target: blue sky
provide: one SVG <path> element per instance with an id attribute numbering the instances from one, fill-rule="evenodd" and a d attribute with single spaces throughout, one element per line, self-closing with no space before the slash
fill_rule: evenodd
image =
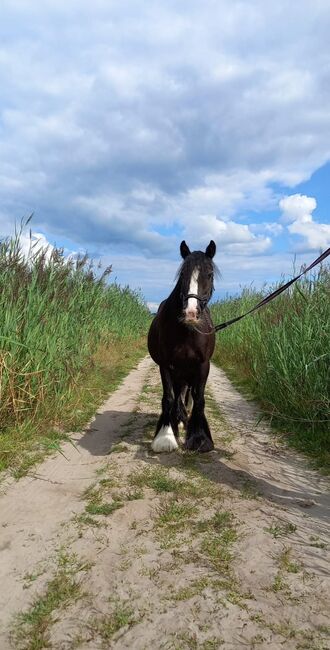
<path id="1" fill-rule="evenodd" d="M 69 251 L 86 250 L 105 264 L 113 264 L 113 278 L 141 289 L 149 303 L 156 303 L 169 293 L 179 261 L 178 245 L 183 237 L 193 250 L 205 247 L 212 237 L 218 245 L 216 261 L 222 272 L 216 295 L 238 291 L 241 285 L 275 280 L 292 271 L 294 255 L 297 263 L 309 262 L 330 244 L 329 196 L 330 192 L 330 8 L 328 0 L 302 0 L 298 6 L 288 0 L 270 4 L 260 0 L 165 1 L 161 4 L 149 1 L 73 0 L 1 0 L 0 19 L 0 236 L 10 235 L 16 222 L 33 212 L 32 230 L 42 242 L 64 246 Z"/>

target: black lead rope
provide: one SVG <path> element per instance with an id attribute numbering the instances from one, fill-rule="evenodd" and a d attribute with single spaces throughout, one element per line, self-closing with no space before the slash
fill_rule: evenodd
<path id="1" fill-rule="evenodd" d="M 260 308 L 268 303 L 279 295 L 306 273 L 320 263 L 330 255 L 330 248 L 328 248 L 310 265 L 297 276 L 292 279 L 261 300 L 261 301 L 252 308 L 245 313 L 239 316 L 229 320 L 223 323 L 214 326 L 213 331 L 217 332 L 240 320 L 250 314 L 254 312 Z"/>

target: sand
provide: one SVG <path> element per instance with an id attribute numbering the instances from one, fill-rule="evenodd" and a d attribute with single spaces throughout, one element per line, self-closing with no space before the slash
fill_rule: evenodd
<path id="1" fill-rule="evenodd" d="M 310 468 L 306 459 L 282 445 L 259 420 L 258 408 L 239 394 L 221 370 L 212 365 L 208 386 L 208 414 L 216 451 L 204 455 L 188 454 L 180 450 L 167 454 L 153 454 L 150 445 L 161 402 L 158 370 L 148 356 L 131 372 L 81 433 L 72 434 L 72 442 L 62 446 L 62 453 L 48 458 L 30 475 L 16 482 L 8 478 L 1 483 L 0 510 L 0 649 L 49 647 L 60 650 L 111 648 L 149 649 L 220 648 L 305 648 L 309 650 L 329 648 L 329 480 Z M 50 594 L 59 591 L 45 615 L 23 620 L 21 614 L 35 612 L 37 603 L 51 601 Z M 66 595 L 63 576 L 77 587 Z M 98 514 L 98 505 L 107 506 L 106 514 Z"/>

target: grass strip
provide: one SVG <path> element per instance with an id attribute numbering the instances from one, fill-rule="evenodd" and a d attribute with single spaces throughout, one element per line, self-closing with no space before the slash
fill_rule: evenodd
<path id="1" fill-rule="evenodd" d="M 79 429 L 93 413 L 104 397 L 146 351 L 145 335 L 150 318 L 149 310 L 138 293 L 108 281 L 111 266 L 100 273 L 86 255 L 75 259 L 65 257 L 62 250 L 32 249 L 28 258 L 20 248 L 20 232 L 15 237 L 0 244 L 0 470 L 11 468 L 17 477 L 23 474 L 48 451 L 59 448 L 61 441 L 67 437 L 67 432 Z"/>
<path id="2" fill-rule="evenodd" d="M 218 333 L 214 361 L 223 368 L 237 386 L 257 399 L 275 431 L 283 433 L 286 442 L 313 457 L 319 466 L 329 471 L 330 467 L 330 277 L 330 267 L 322 266 L 318 272 L 302 279 L 290 289 L 260 311 Z M 212 305 L 212 316 L 215 323 L 222 322 L 248 310 L 271 289 L 266 287 L 262 292 L 245 288 L 240 296 L 229 297 Z"/>

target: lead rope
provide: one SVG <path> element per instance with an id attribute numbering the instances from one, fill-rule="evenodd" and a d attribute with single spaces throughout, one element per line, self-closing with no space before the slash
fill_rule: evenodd
<path id="1" fill-rule="evenodd" d="M 203 332 L 194 326 L 193 327 L 200 333 L 206 335 L 210 335 L 227 327 L 259 309 L 271 301 L 283 292 L 290 286 L 318 264 L 320 263 L 330 255 L 330 247 L 320 255 L 320 256 L 298 275 L 286 283 L 264 298 L 252 308 L 243 314 L 240 315 L 213 327 L 211 332 Z"/>

